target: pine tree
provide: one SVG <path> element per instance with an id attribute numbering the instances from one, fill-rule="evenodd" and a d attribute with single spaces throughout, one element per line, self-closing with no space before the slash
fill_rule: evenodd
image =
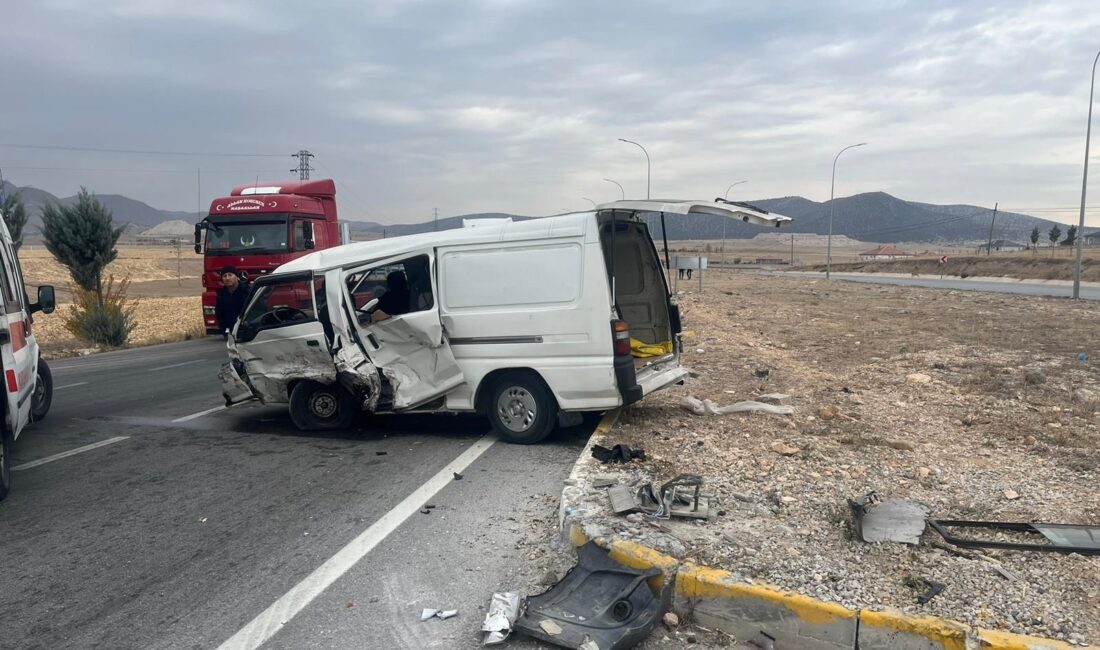
<path id="1" fill-rule="evenodd" d="M 1060 245 L 1067 246 L 1073 246 L 1075 242 L 1077 231 L 1077 225 L 1070 225 L 1067 229 L 1065 238 Z"/>
<path id="2" fill-rule="evenodd" d="M 15 250 L 18 251 L 22 244 L 23 231 L 28 219 L 24 203 L 21 196 L 17 191 L 4 195 L 0 205 L 0 211 L 11 236 Z"/>
<path id="3" fill-rule="evenodd" d="M 1052 257 L 1054 253 L 1054 247 L 1061 235 L 1061 231 L 1058 225 L 1054 224 L 1048 233 L 1048 237 L 1051 243 L 1052 253 Z"/>
<path id="4" fill-rule="evenodd" d="M 1037 225 L 1032 230 L 1030 237 L 1031 245 L 1032 243 L 1033 255 L 1037 250 L 1037 243 L 1040 237 L 1040 231 Z"/>
<path id="5" fill-rule="evenodd" d="M 95 196 L 82 187 L 75 205 L 46 204 L 42 209 L 42 232 L 46 248 L 60 263 L 67 267 L 74 282 L 83 289 L 96 294 L 99 304 L 103 305 L 103 271 L 117 256 L 116 244 L 126 226 L 114 227 L 112 213 L 101 204 Z"/>

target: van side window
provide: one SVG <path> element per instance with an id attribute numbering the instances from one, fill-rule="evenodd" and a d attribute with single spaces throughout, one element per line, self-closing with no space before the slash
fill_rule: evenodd
<path id="1" fill-rule="evenodd" d="M 370 313 L 379 310 L 390 316 L 395 316 L 427 310 L 434 307 L 435 301 L 432 289 L 430 261 L 428 255 L 421 255 L 371 268 L 356 270 L 347 275 L 345 282 L 361 324 L 370 323 Z M 363 310 L 372 299 L 378 299 L 378 303 L 366 314 Z"/>
<path id="2" fill-rule="evenodd" d="M 315 304 L 315 297 L 318 293 L 323 296 L 323 279 L 316 280 L 308 276 L 300 276 L 279 282 L 265 283 L 255 288 L 249 303 L 241 317 L 241 324 L 238 328 L 239 340 L 249 340 L 259 331 L 317 321 L 317 308 Z"/>

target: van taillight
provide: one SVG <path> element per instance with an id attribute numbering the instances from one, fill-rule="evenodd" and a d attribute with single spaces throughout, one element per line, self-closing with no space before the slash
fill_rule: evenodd
<path id="1" fill-rule="evenodd" d="M 613 320 L 611 323 L 613 338 L 613 350 L 615 356 L 629 356 L 631 353 L 629 324 L 625 321 L 621 320 Z"/>

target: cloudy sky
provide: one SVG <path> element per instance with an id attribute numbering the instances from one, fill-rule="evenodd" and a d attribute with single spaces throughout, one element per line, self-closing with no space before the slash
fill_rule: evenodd
<path id="1" fill-rule="evenodd" d="M 1094 0 L 953 2 L 736 2 L 724 0 L 589 2 L 509 0 L 426 1 L 40 0 L 6 4 L 0 14 L 0 166 L 9 180 L 67 196 L 82 184 L 99 193 L 122 193 L 165 209 L 191 210 L 242 182 L 290 178 L 291 153 L 305 147 L 315 153 L 316 176 L 334 176 L 343 217 L 392 222 L 425 221 L 437 206 L 442 216 L 485 211 L 546 214 L 619 198 L 618 180 L 630 198 L 645 197 L 647 164 L 641 150 L 616 138 L 638 140 L 651 155 L 653 197 L 713 198 L 741 179 L 730 198 L 753 199 L 792 195 L 827 200 L 833 155 L 844 146 L 866 140 L 870 145 L 844 153 L 838 166 L 837 196 L 881 190 L 909 200 L 999 206 L 1068 222 L 1075 221 L 1080 194 L 1090 70 L 1100 43 L 1100 9 Z M 8 145 L 203 153 L 199 157 L 13 147 Z M 1091 205 L 1100 206 L 1100 143 L 1093 145 Z M 1100 226 L 1099 206 L 1088 221 Z"/>

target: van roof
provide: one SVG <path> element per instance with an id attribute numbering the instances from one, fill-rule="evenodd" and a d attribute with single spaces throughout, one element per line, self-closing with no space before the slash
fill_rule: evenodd
<path id="1" fill-rule="evenodd" d="M 378 240 L 348 244 L 318 251 L 293 260 L 277 268 L 275 273 L 282 273 L 311 270 L 317 271 L 349 266 L 399 255 L 441 245 L 473 244 L 528 239 L 535 237 L 562 237 L 583 235 L 594 213 L 588 212 L 514 222 L 503 222 L 496 224 L 481 224 L 477 227 L 459 228 L 396 237 Z"/>

